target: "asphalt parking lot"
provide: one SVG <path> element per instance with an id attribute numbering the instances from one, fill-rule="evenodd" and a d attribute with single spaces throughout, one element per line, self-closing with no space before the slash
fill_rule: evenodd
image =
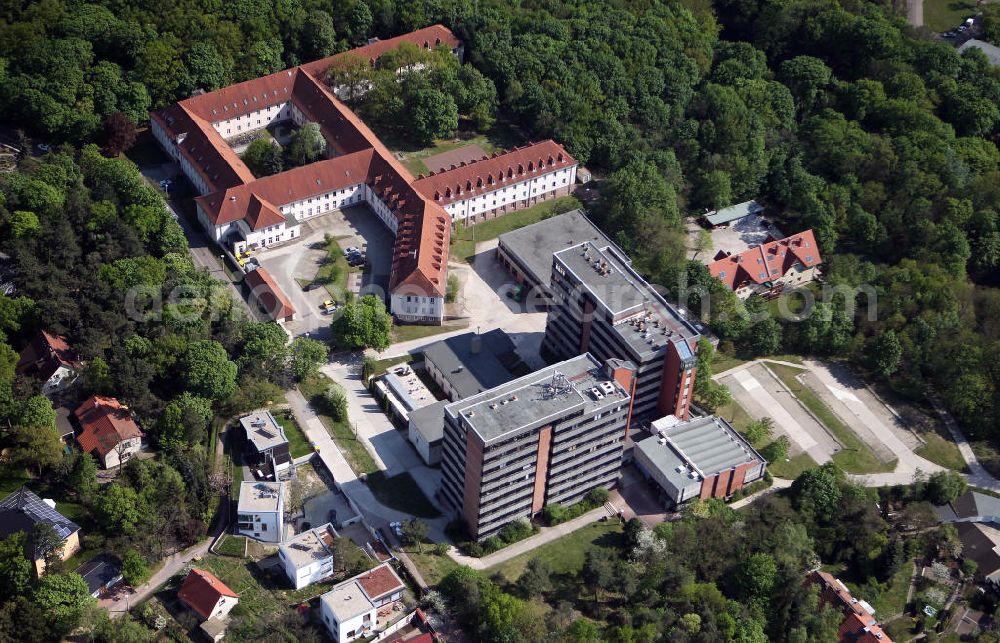
<path id="1" fill-rule="evenodd" d="M 799 403 L 763 365 L 755 363 L 746 368 L 735 371 L 721 378 L 720 382 L 732 392 L 734 398 L 752 418 L 771 417 L 774 421 L 774 436 L 787 435 L 790 441 L 790 455 L 807 452 L 816 462 L 821 464 L 829 460 L 841 447 L 827 432 Z"/>

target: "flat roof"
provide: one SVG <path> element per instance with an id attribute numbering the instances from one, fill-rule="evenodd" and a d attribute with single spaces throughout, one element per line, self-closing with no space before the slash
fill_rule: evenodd
<path id="1" fill-rule="evenodd" d="M 282 495 L 284 491 L 284 482 L 260 482 L 242 481 L 241 486 L 238 507 L 238 512 L 256 512 L 277 511 L 282 501 Z"/>
<path id="2" fill-rule="evenodd" d="M 433 343 L 423 349 L 424 359 L 433 363 L 462 399 L 502 384 L 512 379 L 517 368 L 522 366 L 513 343 L 502 329 L 495 329 L 484 334 L 473 332 L 466 333 Z"/>
<path id="3" fill-rule="evenodd" d="M 414 428 L 423 438 L 427 443 L 432 444 L 443 439 L 444 409 L 449 403 L 446 399 L 421 408 L 409 413 L 408 418 L 410 423 Z"/>
<path id="4" fill-rule="evenodd" d="M 705 217 L 708 222 L 712 225 L 721 225 L 751 215 L 759 214 L 765 209 L 753 199 L 745 202 L 737 204 L 708 213 Z"/>
<path id="5" fill-rule="evenodd" d="M 331 523 L 327 523 L 321 526 L 303 532 L 280 544 L 279 549 L 292 563 L 297 569 L 309 565 L 315 561 L 324 559 L 332 555 L 330 547 L 338 535 Z"/>
<path id="6" fill-rule="evenodd" d="M 707 416 L 683 422 L 659 424 L 659 420 L 653 423 L 654 434 L 636 442 L 635 447 L 644 453 L 655 466 L 670 480 L 680 487 L 693 481 L 711 477 L 723 471 L 751 462 L 765 462 L 758 452 L 723 419 L 715 416 Z M 661 437 L 666 443 L 660 443 Z"/>
<path id="7" fill-rule="evenodd" d="M 600 363 L 588 353 L 550 366 L 482 393 L 447 405 L 444 410 L 450 417 L 459 418 L 486 443 L 533 425 L 563 416 L 576 408 L 585 412 L 629 400 L 629 394 L 616 382 L 603 374 Z M 596 387 L 601 397 L 593 392 Z"/>
<path id="8" fill-rule="evenodd" d="M 613 246 L 600 247 L 588 241 L 555 253 L 555 263 L 571 273 L 611 317 L 615 332 L 638 353 L 657 352 L 673 342 L 678 348 L 678 353 L 683 357 L 694 356 L 689 344 L 698 342 L 701 333 L 650 284 L 641 277 Z"/>
<path id="9" fill-rule="evenodd" d="M 358 581 L 352 579 L 322 595 L 320 599 L 336 618 L 339 624 L 343 624 L 348 620 L 374 610 L 375 606 L 369 599 Z"/>
<path id="10" fill-rule="evenodd" d="M 414 372 L 411 367 L 406 366 L 404 375 L 399 375 L 395 372 L 396 368 L 391 369 L 382 377 L 385 384 L 408 413 L 432 403 L 436 400 L 427 387 Z"/>
<path id="11" fill-rule="evenodd" d="M 244 430 L 248 440 L 254 445 L 258 452 L 264 451 L 288 442 L 287 438 L 282 427 L 277 422 L 269 410 L 262 410 L 247 415 L 240 418 L 240 423 Z"/>
<path id="12" fill-rule="evenodd" d="M 500 235 L 499 244 L 515 255 L 531 280 L 547 286 L 550 282 L 551 277 L 552 257 L 554 253 L 585 241 L 591 241 L 602 247 L 614 245 L 611 239 L 586 217 L 582 210 L 576 209 Z"/>

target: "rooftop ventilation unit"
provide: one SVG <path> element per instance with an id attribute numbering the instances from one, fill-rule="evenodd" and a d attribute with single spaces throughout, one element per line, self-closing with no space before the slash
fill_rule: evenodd
<path id="1" fill-rule="evenodd" d="M 605 381 L 600 384 L 602 391 L 607 394 L 610 394 L 614 392 L 614 385 L 610 382 Z"/>

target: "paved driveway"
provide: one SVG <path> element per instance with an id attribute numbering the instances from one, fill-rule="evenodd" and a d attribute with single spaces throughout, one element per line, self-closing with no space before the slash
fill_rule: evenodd
<path id="1" fill-rule="evenodd" d="M 745 409 L 752 418 L 772 417 L 776 435 L 786 434 L 790 440 L 792 454 L 806 452 L 819 464 L 826 463 L 841 447 L 826 431 L 770 373 L 760 363 L 753 363 L 746 368 L 732 371 L 720 378 L 721 383 L 729 388 L 737 402 Z"/>

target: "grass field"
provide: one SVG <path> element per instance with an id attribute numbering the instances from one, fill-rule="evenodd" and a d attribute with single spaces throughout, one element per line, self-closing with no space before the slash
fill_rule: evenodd
<path id="1" fill-rule="evenodd" d="M 404 355 L 375 361 L 375 369 L 372 376 L 380 375 L 386 372 L 390 367 L 401 364 L 407 364 L 413 362 L 415 357 L 413 354 L 408 353 Z"/>
<path id="2" fill-rule="evenodd" d="M 293 418 L 287 417 L 286 413 L 278 409 L 273 414 L 276 420 L 282 427 L 288 440 L 290 453 L 293 458 L 297 458 L 310 453 L 314 450 L 309 441 L 303 433 Z"/>
<path id="3" fill-rule="evenodd" d="M 546 561 L 554 574 L 577 574 L 583 567 L 587 550 L 602 548 L 616 551 L 622 546 L 623 534 L 621 525 L 614 521 L 593 523 L 526 553 L 522 554 L 486 570 L 487 574 L 500 574 L 510 581 L 516 580 L 532 558 L 540 558 Z"/>
<path id="4" fill-rule="evenodd" d="M 366 481 L 373 494 L 384 505 L 419 517 L 428 518 L 437 518 L 441 514 L 428 499 L 409 473 L 405 472 L 388 478 L 383 471 L 378 471 L 368 475 Z"/>
<path id="5" fill-rule="evenodd" d="M 391 335 L 391 339 L 392 343 L 396 343 L 429 337 L 439 334 L 465 329 L 469 326 L 468 322 L 462 322 L 458 324 L 429 325 L 421 324 L 413 324 L 393 325 Z"/>
<path id="6" fill-rule="evenodd" d="M 475 244 L 495 238 L 502 234 L 537 222 L 550 216 L 580 207 L 580 203 L 575 197 L 566 196 L 535 205 L 527 209 L 516 211 L 467 227 L 457 224 L 457 228 L 451 238 L 451 256 L 453 260 L 471 263 L 475 253 Z"/>
<path id="7" fill-rule="evenodd" d="M 246 538 L 240 536 L 226 535 L 222 541 L 218 545 L 215 550 L 217 554 L 236 557 L 240 558 L 244 557 L 246 550 Z"/>
<path id="8" fill-rule="evenodd" d="M 402 163 L 415 177 L 420 174 L 428 175 L 429 171 L 423 160 L 428 157 L 474 144 L 479 146 L 486 154 L 501 153 L 524 143 L 523 139 L 501 122 L 497 122 L 491 129 L 484 133 L 460 132 L 453 138 L 436 140 L 432 145 L 420 148 L 400 137 L 397 132 L 376 131 L 380 138 L 391 151 L 402 153 L 405 157 Z"/>
<path id="9" fill-rule="evenodd" d="M 324 244 L 327 255 L 311 283 L 322 285 L 327 291 L 332 299 L 339 303 L 343 303 L 346 298 L 349 274 L 357 269 L 350 267 L 337 239 L 331 238 Z"/>
<path id="10" fill-rule="evenodd" d="M 903 612 L 906 604 L 906 599 L 914 569 L 914 563 L 911 559 L 905 563 L 898 572 L 889 579 L 883 592 L 876 598 L 870 601 L 876 611 L 876 615 L 880 620 L 885 620 Z"/>
<path id="11" fill-rule="evenodd" d="M 964 472 L 968 470 L 966 463 L 955 443 L 933 432 L 925 432 L 921 436 L 926 443 L 913 451 L 918 455 L 941 466 L 960 472 Z"/>
<path id="12" fill-rule="evenodd" d="M 353 429 L 348 422 L 337 422 L 331 417 L 323 412 L 312 400 L 324 392 L 331 382 L 327 377 L 318 374 L 299 382 L 299 389 L 302 394 L 312 405 L 317 414 L 352 468 L 358 474 L 370 474 L 380 470 L 361 441 L 356 436 Z"/>
<path id="13" fill-rule="evenodd" d="M 436 585 L 451 571 L 460 566 L 448 556 L 435 554 L 429 546 L 425 546 L 418 552 L 416 548 L 411 546 L 405 546 L 403 550 L 419 570 L 425 581 L 430 586 Z"/>
<path id="14" fill-rule="evenodd" d="M 923 0 L 923 11 L 924 25 L 936 32 L 942 32 L 954 29 L 963 23 L 965 19 L 976 14 L 978 10 L 975 2 L 971 0 Z"/>
<path id="15" fill-rule="evenodd" d="M 721 373 L 746 363 L 746 361 L 735 356 L 726 354 L 716 351 L 710 364 L 713 374 Z"/>
<path id="16" fill-rule="evenodd" d="M 833 456 L 833 461 L 846 472 L 860 474 L 891 471 L 895 468 L 895 460 L 888 462 L 881 462 L 866 444 L 846 425 L 832 411 L 813 391 L 798 381 L 795 377 L 805 371 L 800 369 L 779 364 L 769 363 L 768 367 L 819 420 L 844 448 Z"/>

